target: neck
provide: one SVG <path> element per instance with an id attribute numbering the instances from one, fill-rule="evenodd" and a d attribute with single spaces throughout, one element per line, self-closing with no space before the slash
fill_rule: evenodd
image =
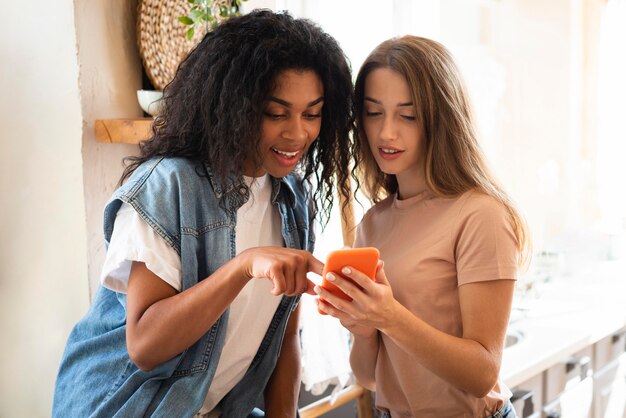
<path id="1" fill-rule="evenodd" d="M 401 200 L 407 199 L 415 196 L 427 190 L 428 190 L 425 180 L 424 176 L 413 172 L 411 173 L 402 173 L 396 176 L 398 184 L 398 198 Z"/>

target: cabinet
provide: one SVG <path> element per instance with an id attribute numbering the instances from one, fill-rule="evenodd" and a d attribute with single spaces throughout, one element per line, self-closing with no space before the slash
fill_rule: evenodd
<path id="1" fill-rule="evenodd" d="M 543 372 L 522 383 L 512 390 L 513 394 L 511 401 L 516 412 L 517 418 L 541 418 L 541 413 L 543 402 Z"/>
<path id="2" fill-rule="evenodd" d="M 566 358 L 542 372 L 513 388 L 512 402 L 518 418 L 593 418 L 592 404 L 593 400 L 593 347 L 589 346 Z"/>
<path id="3" fill-rule="evenodd" d="M 513 395 L 511 399 L 518 418 L 626 418 L 626 327 L 563 359 L 535 376 L 512 388 Z"/>
<path id="4" fill-rule="evenodd" d="M 594 347 L 594 357 L 597 370 L 594 376 L 594 393 L 593 406 L 594 418 L 626 418 L 626 328 L 599 341 Z"/>
<path id="5" fill-rule="evenodd" d="M 544 397 L 543 418 L 592 418 L 593 384 L 593 346 L 588 346 L 561 362 L 556 364 L 545 371 L 544 376 Z"/>

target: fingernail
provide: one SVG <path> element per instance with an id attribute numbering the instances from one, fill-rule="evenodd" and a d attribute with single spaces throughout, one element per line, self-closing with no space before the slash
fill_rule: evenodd
<path id="1" fill-rule="evenodd" d="M 327 273 L 326 275 L 326 279 L 331 282 L 335 280 L 335 276 L 331 273 Z"/>
<path id="2" fill-rule="evenodd" d="M 350 268 L 346 267 L 345 266 L 342 270 L 342 273 L 347 274 L 351 274 L 351 272 L 352 272 Z"/>
<path id="3" fill-rule="evenodd" d="M 320 287 L 319 286 L 315 286 L 314 288 L 314 292 L 319 295 L 320 293 L 321 295 L 321 291 L 322 291 Z"/>

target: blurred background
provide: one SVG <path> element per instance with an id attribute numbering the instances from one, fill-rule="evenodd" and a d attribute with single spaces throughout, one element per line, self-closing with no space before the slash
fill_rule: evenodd
<path id="1" fill-rule="evenodd" d="M 626 255 L 626 196 L 624 192 L 626 133 L 622 125 L 626 119 L 626 2 L 622 0 L 250 0 L 244 4 L 244 11 L 259 7 L 290 11 L 294 16 L 312 18 L 339 41 L 351 61 L 354 74 L 373 46 L 394 35 L 413 34 L 437 39 L 453 52 L 463 73 L 473 102 L 483 148 L 495 173 L 517 204 L 530 225 L 534 249 L 533 264 L 519 281 L 521 293 L 553 278 L 567 278 L 594 271 L 599 264 L 623 260 Z M 87 311 L 105 253 L 101 232 L 102 210 L 122 171 L 122 158 L 137 151 L 136 145 L 98 143 L 94 138 L 95 119 L 144 117 L 136 98 L 136 90 L 146 86 L 135 35 L 137 0 L 94 0 L 13 2 L 0 0 L 0 130 L 0 370 L 0 418 L 50 416 L 54 380 L 65 341 L 74 323 Z M 326 229 L 319 233 L 317 255 L 322 259 L 327 252 L 341 246 L 341 229 L 338 214 Z M 368 205 L 356 206 L 356 222 Z"/>

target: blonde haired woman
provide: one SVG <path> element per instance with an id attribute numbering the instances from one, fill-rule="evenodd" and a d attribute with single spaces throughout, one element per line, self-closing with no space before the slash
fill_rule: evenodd
<path id="1" fill-rule="evenodd" d="M 344 271 L 356 284 L 331 274 L 327 278 L 353 298 L 349 303 L 317 286 L 320 308 L 341 321 L 355 336 L 350 362 L 358 381 L 376 393 L 376 404 L 385 417 L 515 417 L 509 399 L 512 393 L 498 379 L 518 266 L 527 252 L 527 236 L 523 221 L 508 197 L 489 172 L 478 144 L 467 96 L 458 70 L 450 54 L 440 43 L 424 38 L 406 36 L 382 42 L 369 56 L 361 68 L 356 81 L 357 130 L 355 135 L 359 148 L 361 180 L 366 192 L 375 204 L 367 213 L 358 228 L 355 246 L 375 246 L 381 251 L 381 258 L 375 283 L 347 265 Z"/>

